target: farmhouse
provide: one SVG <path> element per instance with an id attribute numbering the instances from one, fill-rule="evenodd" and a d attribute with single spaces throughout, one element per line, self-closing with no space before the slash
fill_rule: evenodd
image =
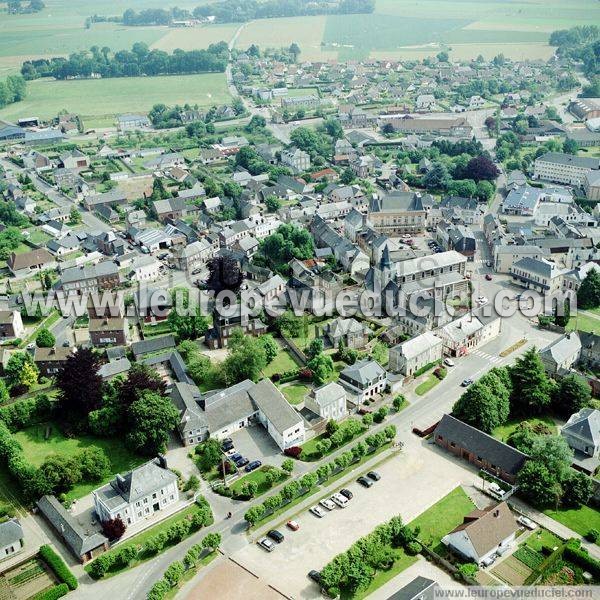
<path id="1" fill-rule="evenodd" d="M 13 555 L 21 551 L 23 547 L 24 533 L 19 521 L 15 519 L 11 519 L 0 523 L 0 561 Z"/>

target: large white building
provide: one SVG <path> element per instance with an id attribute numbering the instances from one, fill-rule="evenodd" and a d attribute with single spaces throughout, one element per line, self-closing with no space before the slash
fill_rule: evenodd
<path id="1" fill-rule="evenodd" d="M 536 159 L 534 165 L 534 178 L 537 179 L 572 185 L 579 187 L 583 186 L 588 173 L 600 169 L 600 160 L 596 158 L 582 157 L 562 153 L 548 152 Z"/>
<path id="2" fill-rule="evenodd" d="M 111 519 L 120 518 L 126 526 L 136 523 L 173 504 L 179 500 L 178 479 L 176 475 L 167 468 L 166 460 L 162 455 L 157 458 L 137 467 L 124 475 L 119 474 L 108 484 L 93 492 L 94 507 L 99 519 L 103 522 Z"/>
<path id="3" fill-rule="evenodd" d="M 305 407 L 324 419 L 342 420 L 347 415 L 346 392 L 343 387 L 334 382 L 332 382 L 311 391 L 305 398 Z"/>
<path id="4" fill-rule="evenodd" d="M 414 338 L 401 343 L 390 349 L 388 369 L 394 372 L 399 373 L 408 377 L 413 375 L 416 371 L 425 366 L 442 358 L 443 342 L 441 338 L 430 332 L 426 332 Z"/>

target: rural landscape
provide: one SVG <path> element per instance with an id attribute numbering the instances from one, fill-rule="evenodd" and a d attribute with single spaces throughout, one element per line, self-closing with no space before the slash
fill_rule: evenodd
<path id="1" fill-rule="evenodd" d="M 433 600 L 443 595 L 596 597 L 600 588 L 600 4 L 595 0 L 192 0 L 171 5 L 161 0 L 0 0 L 0 600 L 301 600 Z"/>

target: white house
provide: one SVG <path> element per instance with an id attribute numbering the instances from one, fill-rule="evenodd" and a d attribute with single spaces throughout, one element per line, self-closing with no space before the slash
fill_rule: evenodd
<path id="1" fill-rule="evenodd" d="M 592 408 L 585 408 L 570 416 L 568 422 L 561 428 L 561 434 L 566 440 L 570 447 L 574 450 L 590 457 L 598 456 L 600 453 L 600 411 Z"/>
<path id="2" fill-rule="evenodd" d="M 361 403 L 365 400 L 383 392 L 385 390 L 387 383 L 386 371 L 375 361 L 367 359 L 363 359 L 358 361 L 342 370 L 339 378 L 339 382 L 344 388 L 357 397 L 357 403 Z"/>
<path id="3" fill-rule="evenodd" d="M 414 338 L 401 343 L 389 350 L 389 370 L 407 376 L 411 376 L 422 367 L 433 362 L 441 360 L 443 347 L 443 339 L 428 331 Z"/>
<path id="4" fill-rule="evenodd" d="M 127 526 L 136 523 L 169 506 L 174 504 L 179 500 L 178 483 L 177 475 L 168 469 L 166 459 L 160 455 L 156 459 L 139 466 L 124 475 L 117 474 L 113 481 L 93 492 L 94 507 L 100 521 L 104 522 L 119 517 Z"/>
<path id="5" fill-rule="evenodd" d="M 15 518 L 7 521 L 0 523 L 0 561 L 20 552 L 23 547 L 23 540 L 24 536 L 22 528 L 19 522 Z"/>
<path id="6" fill-rule="evenodd" d="M 479 564 L 492 556 L 496 554 L 502 555 L 511 547 L 514 542 L 518 526 L 507 504 L 503 502 L 497 505 L 492 505 L 483 510 L 475 510 L 466 516 L 462 524 L 457 527 L 442 539 L 442 543 L 458 554 Z"/>
<path id="7" fill-rule="evenodd" d="M 327 420 L 331 419 L 338 420 L 345 418 L 348 413 L 346 403 L 346 392 L 342 386 L 334 382 L 332 382 L 311 391 L 305 398 L 305 407 L 321 417 Z"/>
<path id="8" fill-rule="evenodd" d="M 159 278 L 160 274 L 159 270 L 161 265 L 160 262 L 151 256 L 142 256 L 133 262 L 131 269 L 130 280 L 138 282 L 145 281 L 154 281 Z"/>

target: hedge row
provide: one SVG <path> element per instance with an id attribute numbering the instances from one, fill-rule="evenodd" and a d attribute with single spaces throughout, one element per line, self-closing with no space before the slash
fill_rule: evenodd
<path id="1" fill-rule="evenodd" d="M 414 372 L 413 377 L 414 378 L 416 378 L 421 375 L 433 368 L 441 363 L 441 361 L 434 361 L 425 365 Z"/>
<path id="2" fill-rule="evenodd" d="M 56 600 L 64 596 L 69 592 L 69 588 L 67 584 L 61 582 L 61 584 L 52 588 L 48 590 L 42 591 L 34 595 L 30 600 Z"/>
<path id="3" fill-rule="evenodd" d="M 581 567 L 583 570 L 591 573 L 595 580 L 600 580 L 600 561 L 594 558 L 585 550 L 569 542 L 565 547 L 563 557 Z"/>
<path id="4" fill-rule="evenodd" d="M 52 403 L 48 396 L 43 393 L 38 396 L 0 407 L 0 421 L 4 423 L 7 427 L 13 433 L 33 424 L 47 420 L 51 416 L 52 410 Z"/>
<path id="5" fill-rule="evenodd" d="M 75 590 L 78 586 L 77 580 L 61 557 L 48 545 L 42 545 L 40 548 L 39 553 L 44 562 L 50 567 L 60 581 L 67 585 L 70 590 Z"/>

